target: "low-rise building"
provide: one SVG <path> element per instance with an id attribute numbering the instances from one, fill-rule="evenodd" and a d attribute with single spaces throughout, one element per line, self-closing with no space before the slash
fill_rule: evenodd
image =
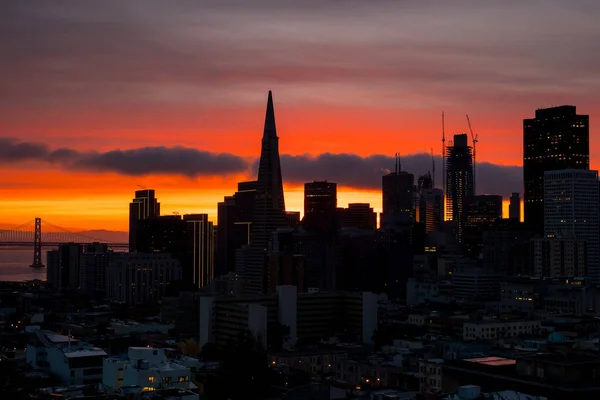
<path id="1" fill-rule="evenodd" d="M 39 330 L 32 333 L 27 346 L 27 353 L 26 357 L 28 364 L 58 376 L 64 385 L 82 385 L 100 383 L 102 379 L 102 365 L 107 353 L 103 350 L 69 336 L 62 335 L 47 331 Z"/>
<path id="2" fill-rule="evenodd" d="M 323 373 L 328 373 L 332 371 L 335 363 L 348 359 L 348 352 L 343 350 L 334 350 L 326 349 L 317 349 L 302 351 L 286 351 L 275 353 L 271 353 L 268 357 L 270 366 L 286 366 L 312 374 Z"/>
<path id="3" fill-rule="evenodd" d="M 188 389 L 193 385 L 190 381 L 190 369 L 180 364 L 168 361 L 164 349 L 160 349 L 147 347 L 130 347 L 128 353 L 127 357 L 112 357 L 104 360 L 102 371 L 103 372 L 102 383 L 107 389 L 118 390 L 123 387 L 136 386 L 141 387 L 143 391 L 152 391 L 165 388 L 176 387 Z"/>
<path id="4" fill-rule="evenodd" d="M 480 340 L 492 340 L 502 338 L 516 337 L 526 335 L 533 335 L 538 334 L 541 330 L 541 321 L 525 321 L 499 320 L 488 320 L 484 321 L 468 322 L 463 325 L 463 340 L 467 341 Z"/>

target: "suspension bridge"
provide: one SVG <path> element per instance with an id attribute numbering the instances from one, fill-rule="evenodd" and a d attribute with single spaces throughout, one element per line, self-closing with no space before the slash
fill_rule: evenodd
<path id="1" fill-rule="evenodd" d="M 56 247 L 65 243 L 87 244 L 96 243 L 101 243 L 106 244 L 112 248 L 128 248 L 128 243 L 113 242 L 70 231 L 40 218 L 36 218 L 9 230 L 0 230 L 0 247 L 33 247 L 34 253 L 32 267 L 43 267 L 42 258 L 42 247 Z"/>

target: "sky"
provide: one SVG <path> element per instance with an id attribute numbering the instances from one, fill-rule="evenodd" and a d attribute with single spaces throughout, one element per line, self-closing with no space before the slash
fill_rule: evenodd
<path id="1" fill-rule="evenodd" d="M 302 183 L 325 179 L 339 183 L 338 205 L 366 201 L 381 210 L 380 177 L 394 166 L 393 154 L 400 152 L 403 169 L 418 175 L 431 170 L 433 148 L 437 186 L 441 185 L 441 111 L 446 112 L 446 136 L 468 131 L 466 113 L 479 137 L 477 149 L 477 193 L 504 195 L 522 191 L 522 119 L 533 117 L 535 109 L 571 103 L 591 119 L 591 166 L 597 169 L 600 144 L 595 140 L 600 78 L 600 57 L 596 45 L 600 40 L 600 2 L 573 0 L 496 1 L 370 0 L 289 1 L 283 0 L 86 0 L 3 0 L 0 4 L 0 229 L 20 225 L 38 216 L 65 228 L 127 230 L 128 204 L 139 187 L 155 188 L 164 214 L 205 212 L 216 222 L 216 203 L 234 192 L 238 181 L 255 178 L 268 90 L 273 90 L 287 209 L 302 211 Z"/>

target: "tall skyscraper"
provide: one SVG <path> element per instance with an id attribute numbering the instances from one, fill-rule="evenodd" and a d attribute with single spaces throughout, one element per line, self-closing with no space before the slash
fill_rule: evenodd
<path id="1" fill-rule="evenodd" d="M 510 198 L 509 209 L 509 219 L 514 219 L 512 220 L 520 221 L 521 217 L 521 210 L 520 205 L 521 201 L 520 198 L 520 194 L 515 192 L 511 194 Z"/>
<path id="2" fill-rule="evenodd" d="M 468 146 L 467 134 L 455 134 L 453 145 L 447 147 L 446 178 L 446 216 L 448 220 L 455 221 L 457 225 L 458 239 L 459 243 L 462 243 L 462 233 L 465 220 L 465 213 L 466 199 L 474 195 L 473 174 L 472 146 Z"/>
<path id="3" fill-rule="evenodd" d="M 544 175 L 545 171 L 568 169 L 589 169 L 589 115 L 577 115 L 575 106 L 565 106 L 536 110 L 535 118 L 523 120 L 523 166 L 524 188 L 524 220 L 534 232 L 540 234 L 544 232 L 544 208 L 543 204 L 544 192 Z"/>
<path id="4" fill-rule="evenodd" d="M 155 196 L 155 191 L 144 189 L 135 192 L 135 197 L 130 204 L 129 219 L 129 251 L 133 252 L 137 251 L 137 235 L 138 221 L 159 216 L 160 214 L 160 205 Z"/>
<path id="5" fill-rule="evenodd" d="M 477 195 L 466 198 L 465 213 L 465 218 L 463 244 L 466 255 L 477 258 L 482 254 L 484 242 L 483 237 L 484 231 L 491 229 L 495 222 L 502 218 L 502 196 L 496 195 Z"/>
<path id="6" fill-rule="evenodd" d="M 414 193 L 415 180 L 414 182 L 414 175 L 407 172 L 401 171 L 400 158 L 396 158 L 396 170 L 382 177 L 382 204 L 381 227 L 391 227 L 395 225 L 411 225 L 415 218 L 414 211 L 415 204 Z"/>
<path id="7" fill-rule="evenodd" d="M 213 223 L 209 221 L 207 214 L 190 214 L 182 216 L 185 226 L 187 239 L 186 244 L 186 263 L 191 265 L 191 280 L 196 288 L 202 288 L 210 283 L 215 278 L 214 261 L 215 252 L 214 243 L 214 230 Z M 184 275 L 183 279 L 187 279 Z"/>
<path id="8" fill-rule="evenodd" d="M 420 191 L 419 206 L 419 222 L 424 224 L 426 233 L 431 233 L 439 230 L 444 220 L 444 197 L 442 189 L 433 188 L 428 189 L 423 189 Z"/>
<path id="9" fill-rule="evenodd" d="M 599 208 L 598 171 L 575 169 L 565 169 L 567 170 L 546 171 L 544 178 L 544 237 L 551 238 L 571 237 L 575 239 L 585 241 L 587 245 L 587 275 L 595 280 L 600 280 L 600 237 L 598 232 L 600 227 Z"/>
<path id="10" fill-rule="evenodd" d="M 303 226 L 308 230 L 330 231 L 335 230 L 337 218 L 336 216 L 337 210 L 337 184 L 332 182 L 322 181 L 315 181 L 304 184 L 304 211 Z"/>
<path id="11" fill-rule="evenodd" d="M 256 191 L 255 206 L 252 220 L 250 245 L 243 261 L 243 269 L 242 273 L 245 281 L 245 288 L 248 293 L 265 293 L 267 289 L 266 275 L 267 271 L 267 253 L 269 240 L 276 229 L 288 226 L 285 208 L 284 195 L 278 145 L 272 94 L 269 90 L 259 166 L 258 177 L 256 184 Z"/>

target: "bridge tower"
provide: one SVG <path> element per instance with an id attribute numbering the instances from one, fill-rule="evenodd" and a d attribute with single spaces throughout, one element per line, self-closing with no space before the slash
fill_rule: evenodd
<path id="1" fill-rule="evenodd" d="M 34 242 L 34 253 L 33 264 L 29 267 L 36 268 L 42 268 L 46 266 L 42 262 L 42 235 L 41 218 L 35 218 Z"/>

